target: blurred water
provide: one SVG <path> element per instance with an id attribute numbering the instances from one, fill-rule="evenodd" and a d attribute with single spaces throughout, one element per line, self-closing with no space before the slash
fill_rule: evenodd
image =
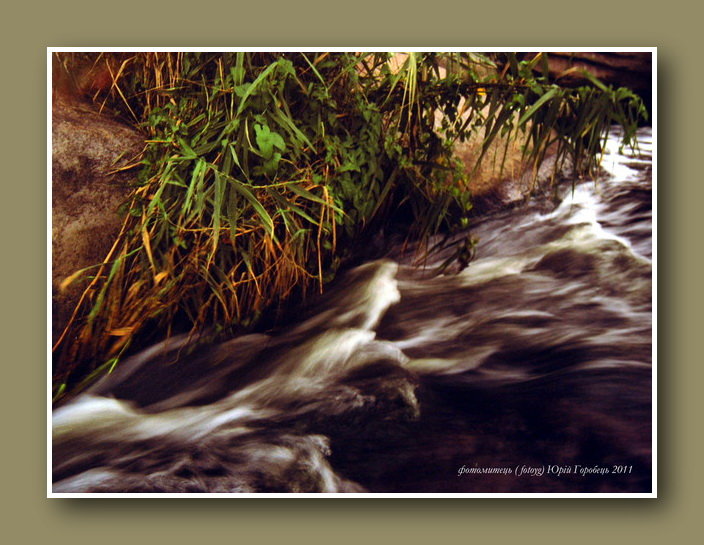
<path id="1" fill-rule="evenodd" d="M 81 397 L 53 412 L 53 476 L 55 492 L 647 492 L 651 491 L 652 435 L 652 273 L 651 130 L 640 129 L 638 153 L 619 152 L 616 132 L 610 138 L 602 164 L 609 176 L 562 187 L 563 201 L 550 210 L 540 201 L 477 221 L 471 232 L 478 240 L 476 259 L 465 269 L 437 274 L 438 268 L 467 237 L 463 234 L 447 242 L 421 265 L 398 247 L 382 258 L 349 271 L 291 327 L 265 334 L 246 335 L 216 346 L 194 349 L 186 337 L 172 339 L 134 357 Z M 511 474 L 482 472 L 480 468 L 511 468 Z M 516 473 L 523 467 L 536 469 L 532 476 Z"/>

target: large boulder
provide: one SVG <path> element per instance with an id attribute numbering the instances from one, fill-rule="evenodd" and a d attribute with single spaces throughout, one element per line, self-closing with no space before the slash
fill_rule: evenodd
<path id="1" fill-rule="evenodd" d="M 119 211 L 121 205 L 126 202 L 130 192 L 129 184 L 136 177 L 136 170 L 128 167 L 136 164 L 144 144 L 144 138 L 134 129 L 106 115 L 100 114 L 94 106 L 60 90 L 54 93 L 52 115 L 52 266 L 53 320 L 52 335 L 55 343 L 67 323 L 86 285 L 86 281 L 79 281 L 61 290 L 62 282 L 79 270 L 103 262 L 120 230 L 123 219 Z"/>

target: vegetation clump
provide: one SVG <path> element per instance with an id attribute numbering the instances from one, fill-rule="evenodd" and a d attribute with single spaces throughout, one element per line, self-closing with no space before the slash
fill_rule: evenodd
<path id="1" fill-rule="evenodd" d="M 198 334 L 209 328 L 223 334 L 247 328 L 292 296 L 320 290 L 333 276 L 351 243 L 382 228 L 401 227 L 409 238 L 423 240 L 435 233 L 467 227 L 472 204 L 468 185 L 498 137 L 508 143 L 522 138 L 524 162 L 538 166 L 549 147 L 561 158 L 571 157 L 578 173 L 593 171 L 608 128 L 616 122 L 624 127 L 624 143 L 630 143 L 644 105 L 630 90 L 607 87 L 595 80 L 589 87 L 564 88 L 548 80 L 545 54 L 522 59 L 515 54 L 439 53 L 222 53 L 57 54 L 57 61 L 74 77 L 83 66 L 79 87 L 101 105 L 137 125 L 148 136 L 130 199 L 125 205 L 123 228 L 104 262 L 72 276 L 70 282 L 83 282 L 85 291 L 73 318 L 54 348 L 54 385 L 57 398 L 112 368 L 147 325 L 167 335 L 177 326 Z M 457 142 L 476 141 L 479 151 L 474 169 L 467 169 L 454 153 Z"/>

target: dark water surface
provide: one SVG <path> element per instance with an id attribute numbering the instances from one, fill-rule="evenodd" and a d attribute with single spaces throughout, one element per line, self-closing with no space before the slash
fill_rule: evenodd
<path id="1" fill-rule="evenodd" d="M 639 152 L 620 154 L 615 133 L 602 163 L 609 176 L 563 188 L 563 202 L 550 209 L 540 202 L 480 220 L 471 228 L 478 242 L 476 259 L 460 272 L 434 273 L 452 249 L 438 251 L 421 267 L 399 250 L 347 272 L 294 326 L 268 334 L 251 334 L 192 352 L 186 338 L 173 339 L 133 357 L 91 391 L 53 413 L 53 492 L 651 492 L 652 481 L 652 245 L 651 130 L 641 128 Z"/>

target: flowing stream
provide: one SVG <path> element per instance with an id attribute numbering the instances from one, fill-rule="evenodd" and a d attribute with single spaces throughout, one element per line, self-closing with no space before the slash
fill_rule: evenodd
<path id="1" fill-rule="evenodd" d="M 608 175 L 559 188 L 563 198 L 557 206 L 537 201 L 478 220 L 470 232 L 478 240 L 475 259 L 463 270 L 436 271 L 466 235 L 453 238 L 421 265 L 399 247 L 346 273 L 292 325 L 266 334 L 252 334 L 194 350 L 186 337 L 173 338 L 133 357 L 83 395 L 53 412 L 53 492 L 651 492 L 652 481 L 652 314 L 651 131 L 639 129 L 639 150 L 619 152 L 617 131 L 610 136 L 602 164 Z"/>

